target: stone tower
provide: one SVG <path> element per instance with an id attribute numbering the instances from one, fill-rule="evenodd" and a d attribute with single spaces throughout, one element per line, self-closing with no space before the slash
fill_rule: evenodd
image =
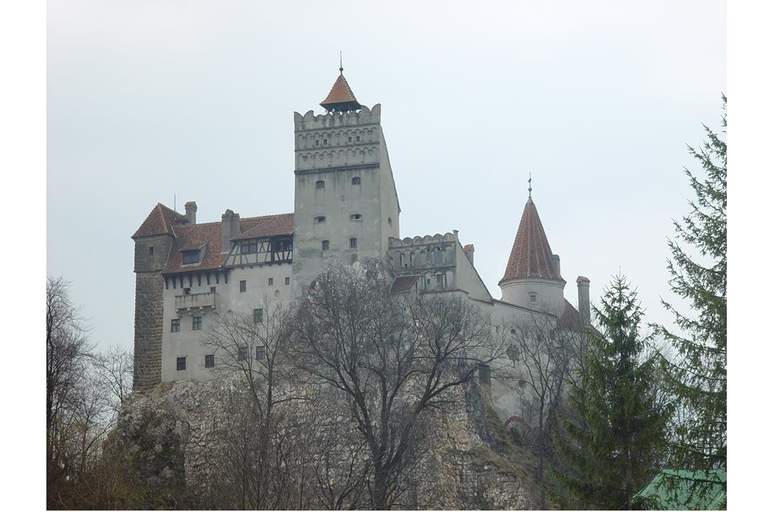
<path id="1" fill-rule="evenodd" d="M 187 223 L 191 220 L 159 203 L 150 213 L 146 219 L 132 237 L 135 243 L 134 260 L 134 271 L 136 275 L 134 341 L 134 374 L 133 387 L 134 391 L 148 391 L 161 382 L 162 342 L 164 310 L 163 305 L 164 280 L 161 274 L 169 257 L 174 238 L 173 225 L 180 222 Z M 193 223 L 196 205 L 190 204 L 187 209 Z"/>
<path id="2" fill-rule="evenodd" d="M 319 274 L 330 260 L 339 259 L 347 264 L 367 257 L 385 257 L 390 237 L 399 238 L 399 206 L 396 189 L 381 124 L 381 106 L 377 104 L 371 109 L 358 103 L 340 67 L 340 74 L 327 97 L 320 105 L 325 108 L 326 113 L 317 115 L 311 110 L 305 114 L 294 113 L 295 129 L 295 183 L 293 269 L 293 291 L 295 296 Z"/>
<path id="3" fill-rule="evenodd" d="M 564 309 L 564 288 L 566 281 L 561 277 L 559 256 L 552 254 L 540 217 L 530 195 L 525 206 L 508 262 L 504 276 L 499 283 L 502 290 L 502 301 L 540 311 L 544 311 L 560 316 Z"/>

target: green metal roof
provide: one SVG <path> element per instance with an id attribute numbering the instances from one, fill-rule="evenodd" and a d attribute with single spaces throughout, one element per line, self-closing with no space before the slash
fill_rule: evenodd
<path id="1" fill-rule="evenodd" d="M 633 497 L 633 503 L 637 506 L 644 509 L 667 510 L 725 510 L 727 501 L 726 496 L 726 470 L 701 470 L 697 471 L 668 469 L 661 472 L 644 488 Z"/>

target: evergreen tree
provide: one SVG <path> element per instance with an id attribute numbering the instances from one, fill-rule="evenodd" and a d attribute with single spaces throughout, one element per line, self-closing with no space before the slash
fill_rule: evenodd
<path id="1" fill-rule="evenodd" d="M 669 241 L 671 256 L 668 266 L 672 291 L 689 303 L 692 313 L 686 315 L 665 301 L 661 301 L 665 308 L 673 313 L 678 333 L 657 324 L 655 329 L 674 349 L 674 355 L 665 359 L 663 366 L 665 382 L 675 398 L 678 422 L 670 439 L 671 467 L 686 469 L 726 469 L 727 425 L 726 325 L 727 311 L 727 196 L 726 191 L 727 169 L 727 144 L 717 134 L 705 126 L 706 137 L 703 147 L 696 149 L 688 146 L 689 151 L 702 167 L 703 176 L 698 177 L 684 168 L 696 198 L 690 202 L 691 212 L 680 221 L 674 221 L 676 240 Z M 723 136 L 726 132 L 726 113 L 722 116 Z M 728 105 L 723 96 L 723 110 Z"/>
<path id="2" fill-rule="evenodd" d="M 645 357 L 646 341 L 639 329 L 643 315 L 636 295 L 623 276 L 616 276 L 602 298 L 600 308 L 595 310 L 596 323 L 600 332 L 592 332 L 584 366 L 571 392 L 570 403 L 573 416 L 560 418 L 565 435 L 557 441 L 569 472 L 553 470 L 568 495 L 569 506 L 603 509 L 630 509 L 633 495 L 645 485 L 656 470 L 663 446 L 664 426 L 667 416 L 656 400 L 654 380 L 658 369 L 656 359 Z"/>

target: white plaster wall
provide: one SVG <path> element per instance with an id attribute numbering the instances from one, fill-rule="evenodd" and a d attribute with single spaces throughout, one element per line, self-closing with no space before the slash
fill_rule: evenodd
<path id="1" fill-rule="evenodd" d="M 457 272 L 457 287 L 467 292 L 471 298 L 487 301 L 493 300 L 490 293 L 473 265 L 470 261 L 463 249 L 461 243 L 457 240 L 455 246 L 455 256 Z"/>
<path id="2" fill-rule="evenodd" d="M 546 279 L 530 278 L 503 283 L 502 288 L 502 300 L 505 302 L 529 308 L 552 313 L 558 316 L 564 311 L 564 290 L 565 282 Z M 529 293 L 537 293 L 537 298 L 536 303 L 529 302 Z"/>
<path id="3" fill-rule="evenodd" d="M 285 284 L 285 278 L 292 279 L 291 264 L 282 264 L 231 269 L 226 284 L 222 273 L 217 284 L 212 277 L 211 283 L 207 284 L 204 276 L 199 286 L 195 276 L 190 290 L 192 294 L 209 292 L 211 286 L 215 286 L 218 294 L 218 310 L 202 313 L 202 330 L 192 330 L 192 315 L 186 314 L 177 317 L 175 306 L 175 296 L 183 294 L 183 287 L 173 288 L 171 282 L 164 293 L 164 316 L 162 354 L 162 381 L 185 380 L 204 381 L 212 378 L 212 371 L 204 367 L 205 355 L 213 353 L 213 349 L 205 344 L 206 336 L 217 321 L 218 315 L 230 311 L 248 314 L 254 309 L 262 307 L 265 300 L 276 302 L 289 302 L 291 298 L 291 283 Z M 181 318 L 181 332 L 171 333 L 171 322 L 172 318 Z M 177 371 L 176 366 L 177 357 L 187 357 L 186 371 Z M 246 280 L 246 292 L 240 293 L 240 280 Z M 271 276 L 274 285 L 268 286 L 268 280 Z M 185 277 L 185 286 L 189 285 Z"/>

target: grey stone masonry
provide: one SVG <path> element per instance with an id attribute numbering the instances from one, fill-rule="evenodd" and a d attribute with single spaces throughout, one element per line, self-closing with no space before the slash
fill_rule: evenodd
<path id="1" fill-rule="evenodd" d="M 164 281 L 160 271 L 136 272 L 135 311 L 134 366 L 134 372 L 133 391 L 148 391 L 161 382 L 162 339 L 163 325 L 163 301 Z"/>

